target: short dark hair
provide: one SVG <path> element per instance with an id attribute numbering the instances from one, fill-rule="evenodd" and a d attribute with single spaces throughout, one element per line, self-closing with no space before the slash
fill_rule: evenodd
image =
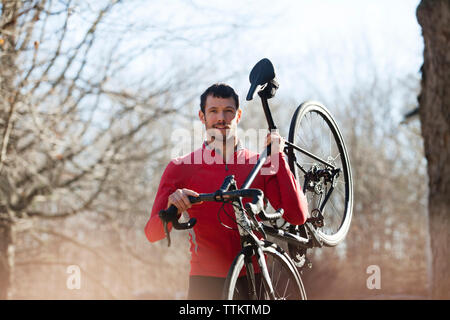
<path id="1" fill-rule="evenodd" d="M 239 107 L 239 98 L 234 89 L 230 86 L 226 84 L 222 83 L 216 83 L 207 88 L 200 98 L 200 107 L 202 112 L 205 113 L 205 108 L 206 100 L 209 95 L 212 95 L 213 97 L 224 98 L 230 98 L 230 97 L 234 99 L 236 106 L 236 111 Z"/>

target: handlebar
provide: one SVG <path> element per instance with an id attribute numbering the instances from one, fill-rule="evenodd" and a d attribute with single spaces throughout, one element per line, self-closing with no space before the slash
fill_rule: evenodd
<path id="1" fill-rule="evenodd" d="M 252 203 L 247 203 L 245 206 L 247 210 L 249 210 L 257 214 L 260 219 L 264 221 L 274 220 L 278 219 L 282 217 L 285 211 L 281 208 L 272 213 L 269 213 L 265 212 L 264 208 L 258 208 L 258 206 Z"/>
<path id="2" fill-rule="evenodd" d="M 178 220 L 178 209 L 175 205 L 171 205 L 167 210 L 162 210 L 158 213 L 160 218 L 163 222 L 164 231 L 168 240 L 168 246 L 169 248 L 171 243 L 170 234 L 168 228 L 168 223 L 171 222 L 173 227 L 178 230 L 185 230 L 191 228 L 196 224 L 196 219 L 194 218 L 190 218 L 189 222 L 184 223 L 180 223 Z"/>
<path id="3" fill-rule="evenodd" d="M 266 213 L 263 204 L 263 192 L 259 189 L 242 189 L 227 191 L 231 186 L 235 186 L 234 176 L 231 175 L 226 177 L 220 189 L 213 193 L 208 193 L 200 194 L 196 197 L 192 196 L 187 197 L 192 204 L 205 201 L 209 201 L 222 202 L 235 200 L 241 198 L 252 198 L 252 201 L 245 205 L 245 209 L 254 216 L 258 216 L 260 219 L 265 221 L 270 220 L 275 220 L 282 217 L 284 212 L 282 208 L 273 213 Z M 185 230 L 194 227 L 197 221 L 195 218 L 190 218 L 189 222 L 181 223 L 178 220 L 178 209 L 175 205 L 171 205 L 168 209 L 159 211 L 159 216 L 163 223 L 164 230 L 168 241 L 168 247 L 171 244 L 170 235 L 168 228 L 168 223 L 171 222 L 174 228 L 178 230 Z"/>

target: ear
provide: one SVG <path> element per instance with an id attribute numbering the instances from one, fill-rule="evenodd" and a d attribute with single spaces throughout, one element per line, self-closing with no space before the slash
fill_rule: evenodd
<path id="1" fill-rule="evenodd" d="M 242 115 L 242 110 L 240 107 L 237 111 L 237 116 L 236 123 L 239 123 Z"/>
<path id="2" fill-rule="evenodd" d="M 199 110 L 199 118 L 204 125 L 205 123 L 205 116 L 203 112 L 201 111 L 203 110 Z"/>

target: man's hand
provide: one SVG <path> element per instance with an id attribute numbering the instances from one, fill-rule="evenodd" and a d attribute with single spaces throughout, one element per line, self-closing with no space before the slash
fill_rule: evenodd
<path id="1" fill-rule="evenodd" d="M 265 147 L 266 147 L 271 143 L 272 143 L 271 148 L 271 154 L 282 153 L 284 149 L 285 143 L 285 139 L 281 137 L 278 131 L 269 132 L 266 138 L 266 142 Z"/>
<path id="2" fill-rule="evenodd" d="M 185 211 L 191 207 L 192 205 L 189 200 L 188 196 L 192 196 L 197 197 L 200 195 L 198 193 L 192 190 L 187 189 L 183 188 L 184 189 L 178 189 L 168 197 L 168 202 L 167 209 L 171 204 L 175 205 L 178 209 L 178 213 L 184 212 Z M 203 202 L 199 202 L 198 204 L 202 203 Z"/>

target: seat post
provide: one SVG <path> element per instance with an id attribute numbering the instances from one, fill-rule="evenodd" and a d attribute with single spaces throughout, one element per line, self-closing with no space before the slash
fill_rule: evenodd
<path id="1" fill-rule="evenodd" d="M 260 96 L 262 103 L 265 116 L 267 120 L 269 128 L 270 131 L 275 130 L 277 130 L 277 128 L 274 123 L 270 109 L 268 104 L 268 100 L 264 93 L 264 90 L 258 92 L 259 97 Z"/>
<path id="2" fill-rule="evenodd" d="M 274 122 L 272 116 L 268 103 L 268 99 L 274 97 L 275 93 L 279 86 L 277 81 L 274 78 L 264 85 L 262 89 L 258 93 L 261 99 L 264 111 L 268 123 L 269 129 L 270 131 L 275 130 L 277 130 L 277 127 L 276 127 Z"/>

